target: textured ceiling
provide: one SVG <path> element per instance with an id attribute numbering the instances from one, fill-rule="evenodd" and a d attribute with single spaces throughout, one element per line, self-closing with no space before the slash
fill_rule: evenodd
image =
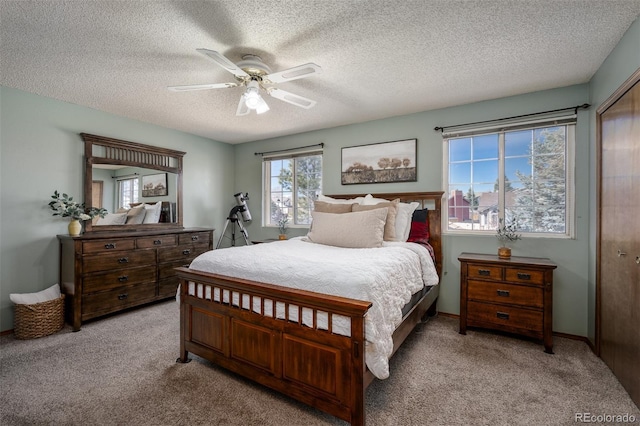
<path id="1" fill-rule="evenodd" d="M 2 85 L 225 142 L 239 143 L 542 90 L 588 82 L 640 12 L 640 0 L 409 0 L 403 1 L 373 0 L 97 1 L 0 1 L 0 81 Z M 258 54 L 274 72 L 309 62 L 322 66 L 323 74 L 280 84 L 280 88 L 317 101 L 315 108 L 305 110 L 265 95 L 271 110 L 261 115 L 234 116 L 243 87 L 178 93 L 167 90 L 167 86 L 227 82 L 234 81 L 233 76 L 196 51 L 196 47 L 216 50 L 237 63 L 245 53 Z"/>

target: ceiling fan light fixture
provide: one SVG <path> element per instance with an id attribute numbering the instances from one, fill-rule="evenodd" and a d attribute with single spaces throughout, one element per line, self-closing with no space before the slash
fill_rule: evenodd
<path id="1" fill-rule="evenodd" d="M 245 101 L 246 107 L 253 110 L 257 109 L 260 104 L 262 99 L 259 93 L 259 85 L 257 81 L 253 80 L 247 84 L 247 88 L 244 94 Z"/>
<path id="2" fill-rule="evenodd" d="M 265 113 L 271 109 L 269 107 L 262 97 L 260 97 L 260 101 L 256 109 L 256 113 L 259 114 Z"/>

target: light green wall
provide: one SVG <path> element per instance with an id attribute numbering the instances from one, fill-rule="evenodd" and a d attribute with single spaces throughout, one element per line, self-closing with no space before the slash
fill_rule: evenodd
<path id="1" fill-rule="evenodd" d="M 249 192 L 251 210 L 254 220 L 247 228 L 252 239 L 275 238 L 277 229 L 261 227 L 261 159 L 255 152 L 284 149 L 324 142 L 323 169 L 323 190 L 324 194 L 345 193 L 431 191 L 442 190 L 443 144 L 441 134 L 433 130 L 435 126 L 450 125 L 556 109 L 588 103 L 589 95 L 588 84 L 569 87 L 444 109 L 425 112 L 250 143 L 236 146 L 235 189 Z M 577 124 L 576 157 L 576 238 L 572 240 L 533 238 L 518 242 L 514 248 L 514 255 L 549 257 L 560 265 L 555 274 L 554 303 L 554 331 L 586 336 L 587 330 L 587 286 L 588 280 L 589 200 L 589 112 L 580 111 Z M 370 143 L 398 140 L 408 138 L 418 138 L 418 181 L 410 183 L 341 186 L 340 179 L 341 148 Z M 462 251 L 479 252 L 496 252 L 498 244 L 493 236 L 470 237 L 446 235 L 444 239 L 444 274 L 439 302 L 439 311 L 459 314 L 459 263 L 456 258 Z M 292 235 L 304 234 L 307 229 L 291 230 Z"/>
<path id="2" fill-rule="evenodd" d="M 183 151 L 187 153 L 184 159 L 184 225 L 221 228 L 227 213 L 220 205 L 233 191 L 234 149 L 231 145 L 152 125 L 5 87 L 0 88 L 0 331 L 13 329 L 13 307 L 8 294 L 39 291 L 58 281 L 58 253 L 57 234 L 66 234 L 68 221 L 52 216 L 47 204 L 54 190 L 65 191 L 79 200 L 83 199 L 83 164 L 84 146 L 78 133 L 84 132 Z"/>
<path id="3" fill-rule="evenodd" d="M 592 173 L 589 177 L 592 197 L 589 208 L 590 212 L 590 226 L 593 231 L 590 240 L 589 250 L 590 268 L 589 272 L 588 329 L 588 336 L 591 341 L 595 341 L 595 321 L 596 253 L 596 223 L 597 219 L 596 174 L 597 161 L 596 130 L 596 111 L 640 66 L 640 19 L 637 19 L 630 27 L 616 47 L 610 54 L 590 81 L 590 102 L 593 106 L 590 111 L 591 124 L 590 133 L 590 161 Z"/>

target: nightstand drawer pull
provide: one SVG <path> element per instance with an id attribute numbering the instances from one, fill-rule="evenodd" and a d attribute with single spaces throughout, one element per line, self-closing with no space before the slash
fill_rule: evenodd
<path id="1" fill-rule="evenodd" d="M 507 320 L 509 319 L 509 313 L 499 312 L 497 312 L 497 318 Z"/>
<path id="2" fill-rule="evenodd" d="M 199 236 L 197 235 L 193 235 L 192 237 L 191 235 L 191 240 L 193 241 L 197 241 L 199 240 Z"/>
<path id="3" fill-rule="evenodd" d="M 104 245 L 104 248 L 107 249 L 114 249 L 116 248 L 116 244 L 114 243 L 108 243 Z"/>
<path id="4" fill-rule="evenodd" d="M 162 243 L 162 241 L 160 240 L 154 240 L 153 243 L 155 245 L 161 245 Z"/>
<path id="5" fill-rule="evenodd" d="M 526 280 L 530 280 L 531 278 L 531 274 L 523 273 L 518 272 L 517 275 L 518 279 Z"/>
<path id="6" fill-rule="evenodd" d="M 184 255 L 188 255 L 190 254 L 190 250 L 188 249 L 186 249 L 182 251 L 183 256 Z"/>
<path id="7" fill-rule="evenodd" d="M 123 263 L 128 263 L 128 257 L 121 257 L 123 258 L 119 258 L 117 261 L 122 264 Z"/>
<path id="8" fill-rule="evenodd" d="M 479 269 L 478 272 L 479 275 L 486 276 L 490 276 L 490 270 L 483 269 Z"/>
<path id="9" fill-rule="evenodd" d="M 497 290 L 497 295 L 500 296 L 505 297 L 509 297 L 510 295 L 510 291 L 506 290 Z"/>
<path id="10" fill-rule="evenodd" d="M 118 297 L 119 300 L 123 300 L 127 298 L 128 296 L 128 294 L 124 293 L 126 294 L 119 294 Z"/>
<path id="11" fill-rule="evenodd" d="M 120 276 L 119 278 L 118 276 L 118 281 L 121 282 L 126 282 L 128 280 L 128 276 Z"/>

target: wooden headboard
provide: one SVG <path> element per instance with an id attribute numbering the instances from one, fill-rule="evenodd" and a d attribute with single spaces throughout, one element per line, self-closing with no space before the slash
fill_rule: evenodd
<path id="1" fill-rule="evenodd" d="M 441 224 L 441 213 L 442 199 L 444 194 L 443 190 L 434 192 L 418 192 L 396 193 L 372 193 L 372 197 L 393 200 L 399 198 L 401 202 L 416 202 L 420 203 L 420 208 L 428 208 L 430 239 L 430 243 L 434 250 L 436 261 L 436 267 L 439 277 L 442 278 L 443 262 L 442 237 Z M 327 196 L 340 199 L 348 199 L 365 196 L 367 194 L 336 194 Z"/>

